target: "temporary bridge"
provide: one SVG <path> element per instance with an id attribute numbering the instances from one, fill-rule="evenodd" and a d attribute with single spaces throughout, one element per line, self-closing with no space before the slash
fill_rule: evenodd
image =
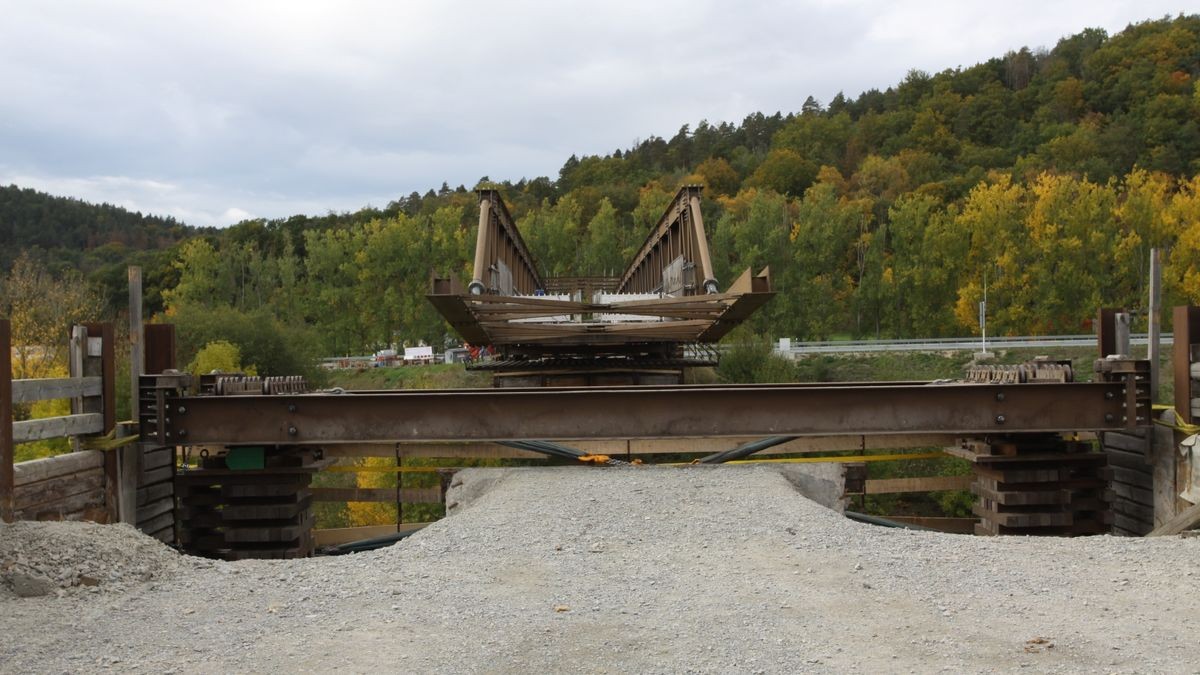
<path id="1" fill-rule="evenodd" d="M 845 470 L 844 494 L 970 488 L 976 495 L 975 515 L 961 532 L 1073 535 L 1113 531 L 1140 534 L 1192 517 L 1175 499 L 1194 461 L 1153 440 L 1150 362 L 1133 358 L 1120 346 L 1111 310 L 1103 310 L 1093 381 L 1077 381 L 1069 363 L 1044 361 L 1013 367 L 980 367 L 956 381 L 772 384 L 682 384 L 686 366 L 715 363 L 714 352 L 704 351 L 771 297 L 769 273 L 746 271 L 722 292 L 712 266 L 696 186 L 678 193 L 620 277 L 544 278 L 496 191 L 482 190 L 473 277 L 464 285 L 453 277 L 433 278 L 430 300 L 465 341 L 495 348 L 496 358 L 478 366 L 492 369 L 496 388 L 475 390 L 309 391 L 298 378 L 189 377 L 174 370 L 174 334 L 170 326 L 146 326 L 145 356 L 134 352 L 139 442 L 90 459 L 12 470 L 13 432 L 30 439 L 65 433 L 113 432 L 111 326 L 98 342 L 83 328 L 78 337 L 79 373 L 103 373 L 76 382 L 6 382 L 7 323 L 0 320 L 0 415 L 15 403 L 71 391 L 80 412 L 56 425 L 0 422 L 0 513 L 6 517 L 51 517 L 52 512 L 87 504 L 197 554 L 229 558 L 305 556 L 314 551 L 313 501 L 410 501 L 411 490 L 315 487 L 312 476 L 341 458 L 366 457 L 403 457 L 543 457 L 604 462 L 657 452 L 700 454 L 700 461 L 716 463 L 766 453 L 937 447 L 971 462 L 973 475 L 878 481 Z M 1174 328 L 1178 424 L 1194 424 L 1200 392 L 1200 308 L 1177 308 Z M 911 455 L 840 457 L 838 461 L 893 459 Z M 70 492 L 84 475 L 92 497 Z M 1097 453 L 1089 441 L 1099 435 L 1107 451 Z"/>

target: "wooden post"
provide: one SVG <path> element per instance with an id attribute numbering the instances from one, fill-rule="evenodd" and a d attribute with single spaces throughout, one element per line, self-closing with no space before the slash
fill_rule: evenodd
<path id="1" fill-rule="evenodd" d="M 89 353 L 91 366 L 96 368 L 98 372 L 88 372 L 87 375 L 99 375 L 102 379 L 102 412 L 104 416 L 104 430 L 106 434 L 113 431 L 116 426 L 116 407 L 115 384 L 116 374 L 115 365 L 115 332 L 113 323 L 89 323 L 85 325 L 89 339 L 100 339 L 100 352 L 97 356 Z M 98 355 L 98 363 L 95 362 Z"/>
<path id="2" fill-rule="evenodd" d="M 1115 327 L 1114 331 L 1115 335 L 1116 349 L 1115 353 L 1125 358 L 1129 358 L 1132 353 L 1131 348 L 1131 315 L 1127 312 L 1121 312 L 1115 315 Z"/>
<path id="3" fill-rule="evenodd" d="M 86 323 L 89 340 L 98 338 L 100 342 L 100 352 L 97 358 L 90 353 L 85 366 L 85 375 L 99 375 L 102 381 L 100 407 L 104 418 L 104 434 L 113 433 L 116 427 L 115 360 L 114 327 L 112 323 Z M 120 476 L 117 450 L 104 452 L 105 497 L 106 507 L 109 522 L 116 522 L 119 518 L 119 497 Z"/>
<path id="4" fill-rule="evenodd" d="M 1122 309 L 1108 308 L 1100 308 L 1098 317 L 1097 334 L 1099 354 L 1099 358 L 1103 359 L 1110 355 L 1117 353 L 1115 329 L 1116 314 L 1123 311 Z"/>
<path id="5" fill-rule="evenodd" d="M 1160 250 L 1152 247 L 1150 254 L 1149 307 L 1148 342 L 1147 357 L 1150 361 L 1150 388 L 1151 404 L 1157 402 L 1159 393 L 1160 369 L 1159 359 L 1160 351 L 1161 317 L 1161 283 Z"/>
<path id="6" fill-rule="evenodd" d="M 70 335 L 68 355 L 68 375 L 72 378 L 81 378 L 85 376 L 84 367 L 87 350 L 87 329 L 81 325 L 72 326 Z M 71 399 L 71 414 L 81 414 L 85 412 L 84 399 L 81 395 Z M 70 440 L 72 451 L 78 452 L 80 448 L 80 440 L 78 436 L 71 436 Z"/>
<path id="7" fill-rule="evenodd" d="M 140 267 L 132 266 L 128 268 L 129 291 L 130 390 L 131 409 L 134 420 L 138 420 L 139 406 L 139 381 L 144 369 L 144 343 L 142 317 L 142 271 Z M 139 447 L 135 444 L 126 446 L 120 449 L 119 474 L 118 518 L 120 522 L 136 525 L 136 495 L 138 474 L 140 467 L 139 457 L 140 453 Z"/>
<path id="8" fill-rule="evenodd" d="M 1176 503 L 1178 499 L 1176 485 L 1176 457 L 1179 453 L 1174 430 L 1167 426 L 1155 424 L 1149 446 L 1150 455 L 1148 459 L 1151 465 L 1151 486 L 1153 509 L 1153 527 L 1158 528 L 1175 516 L 1177 512 Z M 1177 418 L 1174 411 L 1166 411 L 1158 418 L 1169 424 L 1175 424 Z"/>
<path id="9" fill-rule="evenodd" d="M 128 268 L 129 300 L 129 322 L 131 401 L 132 416 L 136 422 L 139 408 L 138 399 L 139 378 L 144 373 L 144 347 L 142 313 L 142 271 L 140 267 L 132 266 Z"/>
<path id="10" fill-rule="evenodd" d="M 12 429 L 12 401 L 11 332 L 10 321 L 3 318 L 0 322 L 0 519 L 6 522 L 11 522 L 13 518 L 14 461 L 14 451 Z"/>
<path id="11" fill-rule="evenodd" d="M 1192 392 L 1190 366 L 1192 359 L 1191 346 L 1200 342 L 1200 307 L 1192 306 L 1176 306 L 1173 312 L 1173 340 L 1174 402 L 1176 412 L 1182 422 L 1191 423 L 1195 422 L 1191 410 Z"/>
<path id="12" fill-rule="evenodd" d="M 175 326 L 171 324 L 145 324 L 143 329 L 144 355 L 143 374 L 160 374 L 177 367 L 176 360 L 176 339 Z"/>

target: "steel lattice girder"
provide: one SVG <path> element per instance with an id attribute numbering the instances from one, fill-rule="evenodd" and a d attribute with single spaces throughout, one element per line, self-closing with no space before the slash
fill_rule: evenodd
<path id="1" fill-rule="evenodd" d="M 588 351 L 596 348 L 717 341 L 772 297 L 769 268 L 753 273 L 749 268 L 722 293 L 718 293 L 700 210 L 700 186 L 682 187 L 621 277 L 574 277 L 575 285 L 564 279 L 543 279 L 497 191 L 480 190 L 480 213 L 472 278 L 465 288 L 453 275 L 431 277 L 431 293 L 426 297 L 464 340 L 475 345 L 573 347 Z M 666 270 L 677 266 L 681 276 L 687 268 L 697 276 L 689 283 L 667 289 Z M 618 296 L 597 301 L 596 291 L 602 287 Z M 540 295 L 550 289 L 574 299 Z M 596 318 L 616 314 L 620 319 Z"/>
<path id="2" fill-rule="evenodd" d="M 628 439 L 831 435 L 881 433 L 956 433 L 969 434 L 1112 430 L 1126 427 L 1122 383 L 1004 384 L 847 383 L 810 385 L 656 386 L 629 387 L 450 390 L 420 390 L 271 396 L 171 397 L 164 413 L 165 443 L 206 444 L 292 444 L 373 441 L 420 441 Z"/>

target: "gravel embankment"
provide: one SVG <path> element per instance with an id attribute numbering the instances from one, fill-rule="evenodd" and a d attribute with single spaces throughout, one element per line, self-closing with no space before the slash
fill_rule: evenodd
<path id="1" fill-rule="evenodd" d="M 0 525 L 0 672 L 243 672 L 247 671 L 454 672 L 1003 672 L 1029 668 L 1039 672 L 1195 672 L 1200 668 L 1199 539 L 1082 539 L 980 538 L 885 529 L 852 522 L 799 496 L 787 480 L 770 467 L 727 467 L 511 470 L 444 520 L 390 549 L 352 556 L 299 561 L 222 563 L 181 557 L 126 528 L 67 524 Z M 20 598 L 12 592 L 14 574 L 20 584 L 45 583 L 48 595 Z"/>

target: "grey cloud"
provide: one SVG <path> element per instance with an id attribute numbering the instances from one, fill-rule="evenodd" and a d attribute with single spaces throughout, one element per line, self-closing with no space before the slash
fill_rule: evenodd
<path id="1" fill-rule="evenodd" d="M 795 111 L 810 93 L 826 103 L 839 89 L 852 96 L 867 88 L 890 86 L 913 67 L 933 71 L 970 64 L 1021 46 L 1052 46 L 1058 38 L 1096 24 L 1114 32 L 1130 22 L 1181 10 L 1165 2 L 906 2 L 809 0 L 802 2 L 478 2 L 215 2 L 180 4 L 143 0 L 124 3 L 12 3 L 0 28 L 0 180 L 24 179 L 33 187 L 170 214 L 199 225 L 223 225 L 242 213 L 267 217 L 346 210 L 448 183 L 469 185 L 482 174 L 505 179 L 555 174 L 568 154 L 605 153 L 651 135 L 670 136 L 683 124 L 740 120 L 751 112 Z"/>

